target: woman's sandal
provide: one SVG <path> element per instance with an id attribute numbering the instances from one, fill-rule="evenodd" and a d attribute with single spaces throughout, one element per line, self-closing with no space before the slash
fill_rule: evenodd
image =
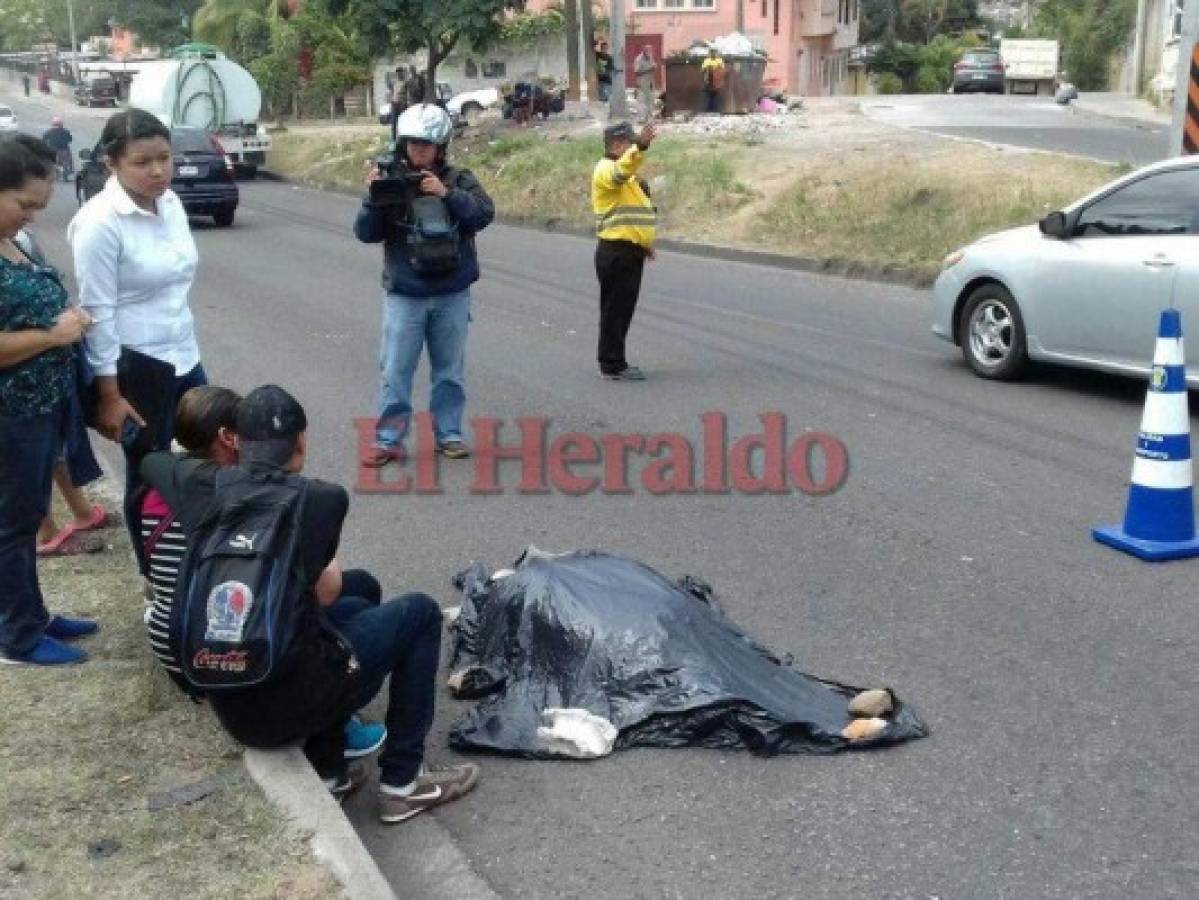
<path id="1" fill-rule="evenodd" d="M 103 540 L 97 536 L 84 534 L 72 523 L 68 523 L 48 542 L 36 545 L 36 553 L 38 557 L 78 555 L 99 552 L 104 549 L 105 545 Z"/>

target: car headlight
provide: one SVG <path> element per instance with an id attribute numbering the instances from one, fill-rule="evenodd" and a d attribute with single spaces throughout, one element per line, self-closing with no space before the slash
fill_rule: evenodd
<path id="1" fill-rule="evenodd" d="M 965 256 L 965 250 L 958 250 L 951 253 L 944 258 L 941 265 L 942 271 L 949 269 L 955 266 L 963 260 Z"/>

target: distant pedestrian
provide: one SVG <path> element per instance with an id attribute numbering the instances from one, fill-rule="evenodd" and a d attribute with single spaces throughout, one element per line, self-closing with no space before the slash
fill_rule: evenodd
<path id="1" fill-rule="evenodd" d="M 640 368 L 629 365 L 626 356 L 626 339 L 638 300 L 645 259 L 654 259 L 653 243 L 656 231 L 656 210 L 651 201 L 647 184 L 637 174 L 656 134 L 653 124 L 646 124 L 638 135 L 629 123 L 618 123 L 604 129 L 605 154 L 593 171 L 591 190 L 593 211 L 596 216 L 598 243 L 595 255 L 595 266 L 600 288 L 600 318 L 597 357 L 601 376 L 611 380 L 640 381 L 646 378 Z"/>
<path id="2" fill-rule="evenodd" d="M 600 41 L 595 51 L 595 60 L 597 80 L 598 98 L 600 102 L 606 102 L 610 99 L 614 66 L 613 58 L 608 51 L 609 44 L 605 41 Z"/>
<path id="3" fill-rule="evenodd" d="M 726 78 L 726 69 L 724 61 L 715 47 L 710 47 L 708 57 L 702 62 L 702 72 L 704 88 L 707 100 L 707 113 L 719 113 L 719 96 L 724 87 Z"/>
<path id="4" fill-rule="evenodd" d="M 415 66 L 409 66 L 409 73 L 407 104 L 410 105 L 425 104 L 428 91 L 425 77 L 417 70 Z"/>
<path id="5" fill-rule="evenodd" d="M 25 74 L 22 79 L 23 83 L 24 93 L 25 97 L 29 98 L 31 91 L 31 79 L 29 75 Z"/>
<path id="6" fill-rule="evenodd" d="M 656 107 L 655 76 L 657 65 L 649 46 L 645 44 L 634 62 L 634 70 L 639 100 L 643 109 L 643 121 L 648 122 L 654 118 Z"/>

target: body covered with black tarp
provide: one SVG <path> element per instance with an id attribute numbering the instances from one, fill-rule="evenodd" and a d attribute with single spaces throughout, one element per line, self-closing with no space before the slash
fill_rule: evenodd
<path id="1" fill-rule="evenodd" d="M 869 740 L 852 742 L 840 734 L 853 719 L 846 706 L 862 689 L 827 681 L 801 672 L 749 637 L 724 615 L 707 583 L 689 576 L 676 583 L 638 561 L 592 550 L 550 556 L 530 547 L 512 570 L 494 572 L 478 562 L 455 578 L 464 600 L 455 629 L 451 684 L 459 698 L 481 698 L 476 708 L 452 726 L 451 746 L 543 758 L 563 756 L 543 737 L 546 710 L 580 709 L 609 721 L 616 730 L 615 749 L 638 747 L 745 748 L 759 754 L 822 752 L 887 745 L 927 735 L 928 730 L 915 711 L 895 697 L 884 728 Z"/>

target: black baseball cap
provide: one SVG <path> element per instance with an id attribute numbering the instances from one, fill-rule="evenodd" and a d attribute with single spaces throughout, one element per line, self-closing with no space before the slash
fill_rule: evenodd
<path id="1" fill-rule="evenodd" d="M 636 135 L 632 125 L 628 122 L 620 122 L 605 127 L 603 134 L 605 143 L 611 143 L 612 141 L 622 139 L 631 141 L 635 139 Z"/>
<path id="2" fill-rule="evenodd" d="M 268 384 L 255 389 L 243 398 L 238 406 L 236 421 L 242 461 L 264 460 L 281 464 L 289 458 L 295 447 L 295 438 L 307 429 L 307 419 L 303 407 L 292 395 L 278 385 Z"/>

